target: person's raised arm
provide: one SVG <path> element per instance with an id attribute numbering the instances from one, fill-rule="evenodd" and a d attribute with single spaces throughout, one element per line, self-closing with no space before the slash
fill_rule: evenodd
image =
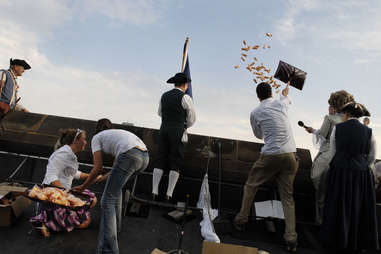
<path id="1" fill-rule="evenodd" d="M 288 110 L 288 106 L 291 105 L 291 101 L 288 96 L 289 94 L 289 88 L 290 80 L 287 84 L 286 88 L 283 89 L 280 96 L 280 100 L 286 107 Z"/>

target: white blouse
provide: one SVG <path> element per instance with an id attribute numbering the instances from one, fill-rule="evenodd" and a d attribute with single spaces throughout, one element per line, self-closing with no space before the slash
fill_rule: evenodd
<path id="1" fill-rule="evenodd" d="M 67 189 L 71 189 L 73 179 L 79 179 L 82 172 L 78 170 L 79 166 L 78 162 L 77 157 L 73 152 L 69 145 L 64 145 L 53 153 L 49 158 L 45 176 L 44 181 L 43 179 L 43 184 L 50 184 L 57 180 Z"/>

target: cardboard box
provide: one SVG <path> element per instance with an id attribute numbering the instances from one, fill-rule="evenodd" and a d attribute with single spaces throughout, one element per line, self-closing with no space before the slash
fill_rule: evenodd
<path id="1" fill-rule="evenodd" d="M 227 244 L 221 243 L 217 243 L 205 241 L 203 243 L 202 254 L 258 254 L 258 250 L 259 249 L 250 247 L 237 245 Z"/>
<path id="2" fill-rule="evenodd" d="M 153 254 L 167 254 L 167 252 L 164 252 L 156 248 L 150 253 Z"/>
<path id="3" fill-rule="evenodd" d="M 19 194 L 23 192 L 28 188 L 23 187 L 4 185 L 0 185 L 0 199 L 5 198 L 15 198 L 11 203 L 6 205 L 0 203 L 0 227 L 7 227 L 11 226 L 22 213 L 31 204 L 31 200 L 30 200 Z"/>

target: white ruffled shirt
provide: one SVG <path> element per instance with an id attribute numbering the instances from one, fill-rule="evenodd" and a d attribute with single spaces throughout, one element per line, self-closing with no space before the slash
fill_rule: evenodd
<path id="1" fill-rule="evenodd" d="M 57 180 L 67 189 L 71 189 L 73 179 L 79 179 L 82 172 L 78 170 L 79 166 L 78 162 L 77 157 L 73 152 L 69 145 L 64 145 L 53 153 L 49 158 L 45 176 L 42 184 L 50 184 Z"/>

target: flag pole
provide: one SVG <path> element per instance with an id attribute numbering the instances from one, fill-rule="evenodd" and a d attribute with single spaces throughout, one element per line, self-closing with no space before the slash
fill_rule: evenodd
<path id="1" fill-rule="evenodd" d="M 185 42 L 183 56 L 182 63 L 181 72 L 184 72 L 186 61 L 187 57 L 188 47 L 189 37 L 186 37 L 186 41 Z"/>

